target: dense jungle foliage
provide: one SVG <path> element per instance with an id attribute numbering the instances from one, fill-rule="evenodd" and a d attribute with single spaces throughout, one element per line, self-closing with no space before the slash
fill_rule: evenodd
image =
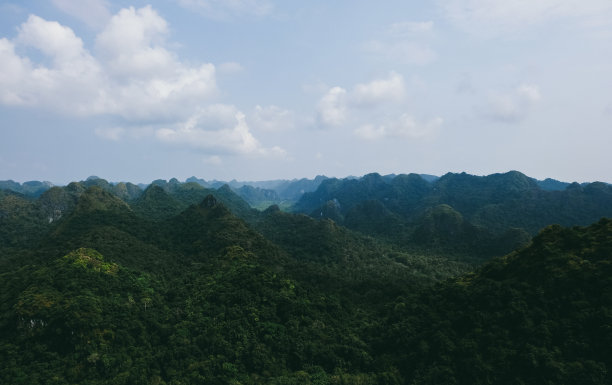
<path id="1" fill-rule="evenodd" d="M 605 384 L 612 382 L 612 249 L 612 220 L 596 218 L 589 227 L 575 227 L 598 214 L 612 216 L 609 185 L 599 184 L 545 190 L 518 173 L 482 177 L 455 174 L 429 180 L 416 175 L 321 181 L 318 190 L 305 194 L 294 210 L 303 212 L 307 201 L 321 201 L 313 216 L 283 211 L 276 206 L 256 211 L 229 186 L 205 187 L 196 182 L 155 181 L 144 189 L 131 183 L 113 184 L 97 178 L 40 191 L 40 184 L 30 183 L 33 193 L 0 189 L 0 383 L 13 384 Z M 535 227 L 549 211 L 565 225 L 546 226 L 531 239 Z M 251 197 L 276 198 L 270 193 L 244 188 Z M 499 215 L 516 215 L 493 226 L 493 210 Z"/>

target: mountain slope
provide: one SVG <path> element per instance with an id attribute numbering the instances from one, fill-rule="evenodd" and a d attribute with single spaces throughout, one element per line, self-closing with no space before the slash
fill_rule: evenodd
<path id="1" fill-rule="evenodd" d="M 504 210 L 539 198 L 541 193 L 529 179 L 513 173 L 483 180 L 462 175 L 444 178 L 450 190 L 441 191 L 419 176 L 369 176 L 363 180 L 326 182 L 329 191 L 343 186 L 346 196 L 363 187 L 353 200 L 330 199 L 312 216 L 283 212 L 275 205 L 262 212 L 253 209 L 227 186 L 212 190 L 174 180 L 153 182 L 137 199 L 125 200 L 96 178 L 88 189 L 81 182 L 49 190 L 36 200 L 12 192 L 0 191 L 0 219 L 7 243 L 0 250 L 0 383 L 21 384 L 232 384 L 460 384 L 465 383 L 518 384 L 609 384 L 612 380 L 608 371 L 612 364 L 612 219 L 603 219 L 587 228 L 548 226 L 525 247 L 512 242 L 529 238 L 525 231 L 514 227 L 501 234 L 473 222 L 487 202 Z M 595 212 L 607 204 L 608 185 L 595 183 L 552 192 L 567 200 L 557 214 L 573 218 L 573 207 Z M 506 257 L 489 260 L 476 269 L 454 259 L 449 251 L 460 250 L 465 261 L 503 242 L 520 248 Z M 448 196 L 457 207 L 438 202 L 449 191 L 463 191 L 468 198 Z M 469 195 L 480 189 L 483 195 L 470 200 Z M 352 231 L 338 222 L 360 229 Z"/>
<path id="2" fill-rule="evenodd" d="M 608 369 L 612 364 L 612 328 L 612 220 L 606 219 L 586 228 L 566 228 L 551 226 L 542 231 L 528 248 L 488 263 L 476 272 L 448 282 L 423 296 L 417 306 L 399 300 L 389 314 L 390 325 L 381 346 L 393 346 L 390 352 L 407 378 L 413 378 L 414 383 L 453 383 L 598 384 L 609 383 L 611 379 Z"/>
<path id="3" fill-rule="evenodd" d="M 401 246 L 416 240 L 416 244 L 431 244 L 430 240 L 443 239 L 444 251 L 449 253 L 470 247 L 484 239 L 492 247 L 479 247 L 484 256 L 504 255 L 526 239 L 524 233 L 534 234 L 542 227 L 555 223 L 567 226 L 589 224 L 604 216 L 612 216 L 612 186 L 598 182 L 582 185 L 576 183 L 569 185 L 563 190 L 542 189 L 536 180 L 515 171 L 502 174 L 494 174 L 482 177 L 464 173 L 458 174 L 449 173 L 429 183 L 417 174 L 383 177 L 377 174 L 369 174 L 360 179 L 330 179 L 323 182 L 315 192 L 305 194 L 294 206 L 294 211 L 308 214 L 316 218 L 330 218 L 338 223 L 372 236 L 382 237 Z M 464 229 L 455 233 L 454 240 L 443 232 L 435 233 L 440 227 L 431 225 L 431 211 L 444 206 L 461 215 Z"/>

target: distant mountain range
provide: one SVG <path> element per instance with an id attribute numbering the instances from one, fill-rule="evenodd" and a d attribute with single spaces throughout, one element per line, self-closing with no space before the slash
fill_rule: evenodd
<path id="1" fill-rule="evenodd" d="M 264 208 L 271 204 L 293 203 L 300 199 L 304 193 L 315 191 L 322 182 L 330 178 L 320 175 L 311 180 L 306 178 L 289 180 L 284 179 L 264 181 L 242 181 L 232 180 L 228 182 L 215 180 L 208 181 L 194 176 L 186 179 L 185 183 L 193 182 L 207 188 L 216 189 L 226 184 L 235 191 L 253 207 Z M 10 180 L 0 181 L 0 190 L 10 190 L 31 197 L 38 197 L 45 191 L 54 186 L 52 182 L 31 181 L 20 183 Z M 548 178 L 542 181 L 533 179 L 541 189 L 549 191 L 562 191 L 572 183 L 562 182 L 554 179 Z M 130 183 L 116 182 L 107 182 L 103 182 L 112 185 L 125 185 L 136 186 L 144 190 L 150 185 L 141 183 L 135 185 Z M 427 182 L 434 182 L 441 177 L 427 174 L 417 174 Z M 86 185 L 96 184 L 95 180 L 104 180 L 97 176 L 91 176 L 82 182 Z M 389 174 L 381 177 L 388 181 L 395 178 L 397 174 Z M 357 180 L 362 178 L 354 177 L 348 177 L 344 180 Z M 581 183 L 582 187 L 590 183 Z M 164 180 L 158 180 L 151 183 L 160 182 Z"/>
<path id="2" fill-rule="evenodd" d="M 612 185 L 599 182 L 580 185 L 576 183 L 566 184 L 549 180 L 541 182 L 514 171 L 508 173 L 483 176 L 450 173 L 429 181 L 416 174 L 385 177 L 378 174 L 369 174 L 359 179 L 326 179 L 316 191 L 304 194 L 292 207 L 293 211 L 310 215 L 315 218 L 328 218 L 351 229 L 373 236 L 382 237 L 396 244 L 409 244 L 448 251 L 467 250 L 473 255 L 481 251 L 485 255 L 505 253 L 528 241 L 531 236 L 544 226 L 555 223 L 567 226 L 590 224 L 604 216 L 612 216 Z"/>
<path id="3" fill-rule="evenodd" d="M 0 181 L 0 190 L 8 190 L 22 194 L 27 196 L 36 197 L 40 196 L 42 193 L 52 187 L 54 185 L 50 182 L 30 181 L 22 183 L 15 182 L 11 180 L 7 180 L 5 181 Z"/>
<path id="4" fill-rule="evenodd" d="M 561 182 L 550 179 L 539 181 L 512 170 L 512 172 L 482 176 L 449 173 L 441 177 L 417 174 L 383 175 L 375 174 L 341 179 L 319 176 L 314 179 L 282 180 L 255 182 L 210 182 L 192 177 L 183 182 L 176 180 L 155 180 L 145 187 L 129 183 L 110 183 L 93 175 L 86 180 L 63 187 L 53 186 L 47 182 L 28 182 L 21 184 L 10 181 L 0 183 L 6 193 L 12 192 L 24 198 L 20 206 L 24 210 L 37 210 L 44 219 L 40 222 L 53 222 L 72 209 L 78 197 L 88 188 L 96 186 L 128 203 L 135 212 L 157 219 L 172 217 L 209 194 L 216 196 L 235 214 L 250 223 L 255 223 L 260 215 L 256 209 L 263 210 L 274 204 L 284 211 L 306 214 L 316 219 L 331 219 L 336 223 L 363 234 L 383 239 L 402 248 L 437 250 L 441 252 L 469 254 L 473 257 L 485 258 L 506 253 L 527 242 L 540 228 L 553 223 L 569 226 L 590 224 L 603 216 L 612 216 L 612 185 L 599 182 L 578 184 Z"/>

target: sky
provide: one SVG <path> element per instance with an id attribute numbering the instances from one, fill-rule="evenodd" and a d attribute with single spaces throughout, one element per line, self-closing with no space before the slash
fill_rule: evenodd
<path id="1" fill-rule="evenodd" d="M 612 181 L 612 2 L 608 0 L 480 0 L 382 1 L 174 0 L 145 1 L 93 0 L 0 0 L 0 180 L 47 180 L 59 185 L 96 175 L 111 181 L 146 183 L 156 179 L 199 177 L 208 180 L 254 180 L 359 176 L 375 171 L 381 174 L 465 172 L 480 175 L 517 170 L 537 179 L 552 178 L 568 182 Z"/>

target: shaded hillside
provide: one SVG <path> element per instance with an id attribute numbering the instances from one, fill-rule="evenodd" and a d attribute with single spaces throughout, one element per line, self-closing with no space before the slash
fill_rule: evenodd
<path id="1" fill-rule="evenodd" d="M 192 177 L 188 178 L 185 182 L 195 182 L 206 188 L 219 188 L 226 184 L 236 191 L 254 207 L 262 207 L 266 204 L 270 205 L 286 202 L 295 202 L 306 192 L 310 192 L 315 191 L 322 181 L 328 178 L 324 176 L 318 175 L 313 179 L 301 178 L 303 179 L 283 180 L 255 181 L 239 181 L 233 180 L 229 182 L 215 181 L 207 181 L 203 179 Z M 240 192 L 240 190 L 246 186 L 246 191 Z"/>
<path id="2" fill-rule="evenodd" d="M 300 263 L 300 269 L 307 269 L 296 273 L 306 279 L 314 279 L 314 274 L 308 277 L 311 268 L 317 270 L 322 267 L 337 276 L 332 283 L 334 287 L 351 285 L 356 282 L 376 281 L 389 287 L 397 284 L 411 287 L 428 284 L 467 271 L 469 265 L 430 253 L 411 253 L 378 240 L 347 229 L 329 220 L 315 220 L 307 216 L 282 212 L 275 206 L 263 212 L 253 227 Z"/>
<path id="3" fill-rule="evenodd" d="M 369 174 L 359 179 L 330 179 L 323 181 L 317 190 L 311 193 L 305 193 L 302 197 L 294 206 L 294 211 L 310 213 L 319 208 L 328 201 L 336 199 L 341 206 L 341 210 L 344 214 L 361 202 L 369 200 L 377 200 L 392 207 L 406 210 L 410 210 L 413 206 L 427 196 L 432 188 L 430 183 L 415 174 L 397 176 L 388 182 L 378 174 Z"/>
<path id="4" fill-rule="evenodd" d="M 412 383 L 451 383 L 600 384 L 609 383 L 612 379 L 608 370 L 612 364 L 612 332 L 610 328 L 612 311 L 612 220 L 605 219 L 587 228 L 566 228 L 551 226 L 542 231 L 528 248 L 488 263 L 474 273 L 450 281 L 423 295 L 417 303 L 398 300 L 390 311 L 384 339 L 379 341 L 382 350 L 388 349 L 389 357 Z"/>
<path id="5" fill-rule="evenodd" d="M 169 218 L 176 215 L 181 211 L 187 207 L 187 204 L 180 201 L 174 198 L 161 187 L 153 184 L 146 188 L 140 197 L 139 197 L 130 204 L 131 208 L 139 215 L 153 220 L 159 220 Z"/>
<path id="6" fill-rule="evenodd" d="M 255 187 L 248 185 L 244 185 L 237 189 L 236 193 L 248 203 L 252 207 L 260 209 L 264 209 L 274 204 L 278 204 L 282 201 L 276 191 L 269 189 L 264 189 L 259 187 Z"/>
<path id="7" fill-rule="evenodd" d="M 300 381 L 306 378 L 332 379 L 340 373 L 347 378 L 375 378 L 388 375 L 371 365 L 373 361 L 359 325 L 366 309 L 341 300 L 339 288 L 326 292 L 309 281 L 308 271 L 316 271 L 318 283 L 327 288 L 338 287 L 338 282 L 352 280 L 354 285 L 358 282 L 349 263 L 344 267 L 341 275 L 323 268 L 304 270 L 304 265 L 256 232 L 232 214 L 210 194 L 197 205 L 192 205 L 177 216 L 161 222 L 148 222 L 133 212 L 125 202 L 98 187 L 91 187 L 81 194 L 73 211 L 61 219 L 34 258 L 21 261 L 0 273 L 0 382 L 20 384 L 42 384 L 52 377 L 56 383 L 146 383 L 165 382 L 248 383 Z M 368 283 L 357 290 L 386 286 Z"/>
<path id="8" fill-rule="evenodd" d="M 163 223 L 160 236 L 166 249 L 176 249 L 184 254 L 193 256 L 202 259 L 221 254 L 230 247 L 235 247 L 264 256 L 270 261 L 279 255 L 272 244 L 231 212 L 211 194 L 207 196 L 198 205 L 192 205 L 177 216 Z"/>
<path id="9" fill-rule="evenodd" d="M 226 206 L 236 215 L 244 219 L 248 219 L 255 215 L 255 210 L 250 207 L 248 203 L 235 193 L 231 189 L 228 185 L 223 185 L 217 189 L 204 188 L 198 183 L 193 182 L 181 183 L 174 178 L 169 181 L 161 180 L 156 180 L 145 190 L 145 194 L 131 204 L 138 214 L 153 219 L 162 219 L 171 217 L 177 215 L 191 205 L 198 204 L 208 195 L 212 195 Z"/>
<path id="10" fill-rule="evenodd" d="M 37 243 L 45 233 L 47 229 L 45 216 L 39 209 L 35 202 L 32 201 L 21 194 L 5 190 L 0 190 L 0 253 L 3 248 L 25 248 L 33 245 Z"/>
<path id="11" fill-rule="evenodd" d="M 90 176 L 84 181 L 79 182 L 83 187 L 87 188 L 91 187 L 96 186 L 119 197 L 120 199 L 128 201 L 137 198 L 143 191 L 136 185 L 132 183 L 126 183 L 122 182 L 118 183 L 110 183 L 104 179 L 94 176 Z"/>
<path id="12" fill-rule="evenodd" d="M 419 244 L 427 244 L 432 239 L 446 239 L 447 251 L 469 247 L 484 240 L 491 245 L 516 245 L 526 238 L 520 232 L 534 234 L 542 227 L 555 223 L 567 226 L 589 224 L 604 216 L 612 216 L 612 186 L 598 182 L 581 185 L 574 183 L 562 190 L 540 187 L 541 183 L 518 172 L 514 171 L 503 174 L 494 174 L 483 177 L 464 174 L 447 174 L 430 182 L 415 174 L 384 178 L 377 174 L 370 174 L 358 179 L 330 179 L 323 182 L 315 192 L 305 194 L 292 208 L 297 212 L 306 213 L 316 218 L 329 218 L 348 227 L 370 235 L 381 236 L 394 243 L 405 244 L 413 241 Z M 432 233 L 437 227 L 431 225 L 431 210 L 444 204 L 461 215 L 464 229 L 454 233 L 456 242 L 443 233 L 437 234 Z M 480 247 L 489 255 L 501 255 L 513 249 L 501 247 Z M 507 239 L 503 242 L 495 239 L 500 237 Z"/>
<path id="13" fill-rule="evenodd" d="M 36 198 L 53 186 L 51 182 L 30 181 L 22 183 L 15 182 L 12 180 L 7 180 L 5 181 L 0 181 L 0 190 L 7 190 L 15 192 L 31 198 Z"/>
<path id="14" fill-rule="evenodd" d="M 131 268 L 137 268 L 149 271 L 171 266 L 171 253 L 167 253 L 159 249 L 155 243 L 158 238 L 156 227 L 153 222 L 145 221 L 138 217 L 124 201 L 98 187 L 91 187 L 81 194 L 73 211 L 57 223 L 43 240 L 37 251 L 37 258 L 58 257 L 80 247 L 90 247 L 102 252 L 106 257 Z"/>

